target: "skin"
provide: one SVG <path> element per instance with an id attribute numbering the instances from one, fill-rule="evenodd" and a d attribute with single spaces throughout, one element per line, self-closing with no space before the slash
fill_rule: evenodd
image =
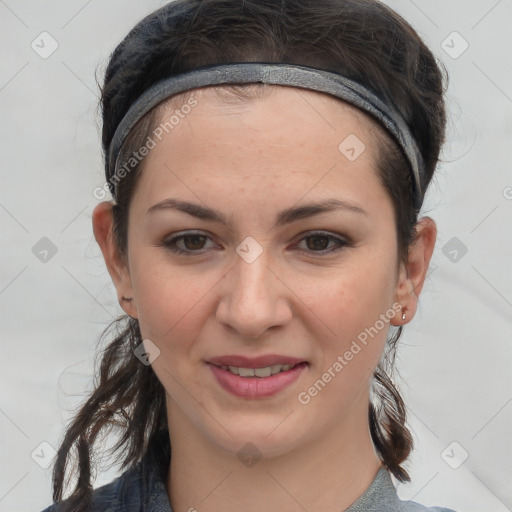
<path id="1" fill-rule="evenodd" d="M 369 433 L 368 411 L 370 380 L 385 347 L 389 323 L 306 405 L 297 400 L 348 349 L 357 336 L 397 303 L 408 313 L 404 322 L 401 311 L 389 320 L 392 325 L 407 323 L 413 318 L 435 243 L 437 226 L 426 216 L 417 223 L 417 239 L 410 249 L 408 264 L 399 263 L 392 202 L 375 172 L 376 150 L 373 131 L 379 128 L 366 114 L 332 97 L 315 92 L 274 86 L 267 97 L 246 102 L 223 100 L 211 89 L 195 91 L 198 104 L 148 155 L 130 207 L 128 235 L 128 261 L 122 260 L 111 236 L 112 220 L 110 201 L 98 204 L 93 213 L 93 230 L 125 312 L 139 321 L 143 338 L 151 340 L 161 351 L 151 366 L 166 389 L 172 456 L 167 485 L 173 511 L 261 511 L 269 508 L 285 511 L 344 510 L 365 492 L 381 466 Z M 294 383 L 275 395 L 261 400 L 236 397 L 219 386 L 206 362 L 211 357 L 230 354 L 253 356 L 271 353 L 298 357 L 310 363 Z M 280 210 L 333 197 L 357 205 L 364 213 L 341 209 L 319 214 L 278 227 L 275 221 Z M 229 227 L 170 209 L 147 214 L 148 208 L 170 197 L 217 209 L 228 218 Z M 179 242 L 179 247 L 202 254 L 176 255 L 162 244 L 171 234 L 187 230 L 200 230 L 210 238 Z M 350 134 L 356 134 L 367 148 L 355 161 L 349 161 L 337 147 Z M 249 264 L 235 250 L 248 235 L 255 239 L 264 252 Z M 237 452 L 250 441 L 262 457 L 250 468 L 237 459 Z M 320 252 L 338 247 L 334 239 L 305 238 L 315 230 L 325 230 L 335 237 L 348 239 L 351 243 L 325 255 Z M 130 303 L 121 297 L 134 297 Z"/>

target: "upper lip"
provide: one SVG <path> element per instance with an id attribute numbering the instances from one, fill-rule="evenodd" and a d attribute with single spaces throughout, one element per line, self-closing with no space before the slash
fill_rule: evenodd
<path id="1" fill-rule="evenodd" d="M 232 366 L 246 368 L 262 368 L 275 365 L 284 365 L 288 364 L 292 366 L 305 361 L 305 360 L 293 357 L 282 355 L 270 354 L 252 358 L 240 355 L 228 355 L 211 358 L 207 362 L 215 365 L 224 366 Z"/>

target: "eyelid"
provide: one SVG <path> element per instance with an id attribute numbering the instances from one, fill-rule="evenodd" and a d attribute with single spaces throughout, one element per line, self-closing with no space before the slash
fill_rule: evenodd
<path id="1" fill-rule="evenodd" d="M 171 251 L 180 254 L 195 255 L 204 254 L 204 249 L 196 251 L 183 250 L 176 247 L 176 243 L 181 240 L 187 237 L 198 236 L 204 237 L 213 241 L 212 236 L 206 232 L 199 230 L 185 230 L 183 231 L 177 232 L 167 237 L 165 237 L 161 245 L 162 245 Z"/>
<path id="2" fill-rule="evenodd" d="M 318 236 L 322 236 L 327 238 L 331 240 L 335 240 L 338 244 L 337 248 L 331 249 L 326 249 L 318 251 L 308 250 L 310 251 L 300 251 L 303 252 L 307 252 L 308 255 L 320 255 L 320 256 L 332 253 L 335 253 L 346 247 L 354 246 L 350 239 L 343 235 L 324 230 L 310 230 L 299 234 L 297 244 L 309 238 Z"/>
<path id="3" fill-rule="evenodd" d="M 327 230 L 318 229 L 316 230 L 308 230 L 300 233 L 297 237 L 301 240 L 304 238 L 315 236 L 324 236 L 338 239 L 349 244 L 349 240 L 347 236 Z"/>

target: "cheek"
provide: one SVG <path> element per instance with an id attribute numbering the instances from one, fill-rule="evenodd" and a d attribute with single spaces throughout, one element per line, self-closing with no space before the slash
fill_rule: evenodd
<path id="1" fill-rule="evenodd" d="M 365 290 L 359 287 L 349 288 L 349 282 L 339 282 L 346 285 L 345 290 L 331 295 L 326 294 L 319 300 L 317 309 L 322 312 L 322 318 L 334 333 L 327 337 L 316 336 L 315 341 L 317 345 L 317 364 L 313 366 L 311 375 L 300 399 L 313 401 L 317 416 L 336 418 L 343 411 L 348 411 L 368 390 L 376 367 L 383 353 L 389 328 L 389 323 L 380 319 L 380 315 L 390 310 L 389 304 L 381 308 L 382 301 L 377 301 L 374 296 L 361 293 L 359 299 L 352 292 Z"/>
<path id="2" fill-rule="evenodd" d="M 139 323 L 142 335 L 155 341 L 162 350 L 167 350 L 171 346 L 179 350 L 180 341 L 185 342 L 197 335 L 198 330 L 204 322 L 209 302 L 221 275 L 205 272 L 200 275 L 185 271 L 169 263 L 163 255 L 154 256 L 154 250 L 161 251 L 161 248 L 148 251 L 147 257 L 142 254 L 133 260 L 135 264 L 132 274 L 132 280 L 137 300 L 137 307 Z"/>
<path id="3" fill-rule="evenodd" d="M 329 335 L 325 337 L 316 336 L 316 343 L 321 347 L 322 355 L 315 377 L 334 383 L 327 386 L 332 390 L 324 395 L 326 399 L 330 394 L 345 391 L 349 388 L 355 390 L 364 388 L 371 377 L 384 349 L 389 329 L 389 321 L 396 313 L 392 308 L 393 286 L 393 276 L 389 271 L 390 265 L 368 258 L 365 262 L 362 257 L 357 265 L 351 265 L 333 274 L 331 278 L 317 284 L 314 293 L 310 294 L 308 305 L 329 329 Z"/>
<path id="4" fill-rule="evenodd" d="M 328 326 L 333 333 L 345 340 L 356 336 L 364 329 L 373 325 L 382 313 L 383 314 L 390 308 L 393 295 L 393 289 L 392 275 L 384 270 L 391 268 L 383 265 L 381 269 L 375 262 L 370 261 L 365 265 L 361 260 L 360 264 L 347 266 L 334 272 L 323 279 L 311 281 L 308 287 L 312 290 L 308 295 L 309 306 Z"/>

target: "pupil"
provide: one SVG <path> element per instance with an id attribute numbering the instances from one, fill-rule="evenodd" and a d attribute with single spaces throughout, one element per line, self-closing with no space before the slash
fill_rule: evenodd
<path id="1" fill-rule="evenodd" d="M 204 236 L 198 235 L 190 235 L 185 238 L 185 244 L 187 247 L 187 249 L 200 249 L 201 244 L 200 239 L 204 239 Z M 191 244 L 187 243 L 191 240 L 192 240 L 192 244 L 193 247 L 190 246 Z M 200 246 L 198 248 L 197 244 L 198 245 Z"/>
<path id="2" fill-rule="evenodd" d="M 321 240 L 325 243 L 319 243 L 321 244 L 316 243 L 310 244 L 308 243 L 309 248 L 312 249 L 324 249 L 327 247 L 328 243 L 328 239 L 326 236 L 318 235 L 319 236 L 314 236 L 309 238 L 309 241 L 314 240 L 319 241 L 317 240 Z"/>

